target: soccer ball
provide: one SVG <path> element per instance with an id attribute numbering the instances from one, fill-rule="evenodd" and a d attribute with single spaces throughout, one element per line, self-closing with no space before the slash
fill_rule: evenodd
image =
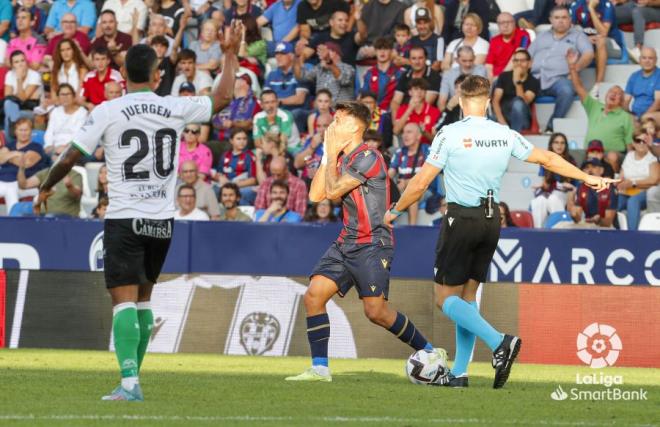
<path id="1" fill-rule="evenodd" d="M 407 359 L 406 366 L 406 375 L 413 384 L 428 385 L 441 385 L 446 378 L 449 372 L 445 359 L 439 354 L 434 351 L 430 351 L 422 349 L 414 353 Z"/>

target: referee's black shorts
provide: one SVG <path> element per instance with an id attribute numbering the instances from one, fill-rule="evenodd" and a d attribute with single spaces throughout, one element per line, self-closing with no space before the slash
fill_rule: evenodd
<path id="1" fill-rule="evenodd" d="M 173 219 L 158 220 L 138 218 L 130 219 L 105 219 L 104 224 L 104 273 L 107 288 L 129 285 L 144 285 L 156 283 L 166 258 L 170 245 L 174 224 Z"/>
<path id="2" fill-rule="evenodd" d="M 435 274 L 435 283 L 453 286 L 464 285 L 470 278 L 479 282 L 485 282 L 487 278 L 487 272 L 498 243 L 500 232 L 500 218 L 498 204 L 494 206 L 493 218 L 486 219 L 483 207 L 466 207 L 449 202 L 447 212 L 443 219 L 440 235 L 436 251 Z"/>

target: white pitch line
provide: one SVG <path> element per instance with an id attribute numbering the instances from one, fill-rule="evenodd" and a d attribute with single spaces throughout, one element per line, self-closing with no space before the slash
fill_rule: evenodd
<path id="1" fill-rule="evenodd" d="M 105 421 L 165 421 L 220 422 L 238 421 L 251 422 L 314 422 L 339 423 L 368 423 L 391 424 L 416 423 L 453 425 L 460 424 L 473 424 L 492 425 L 493 420 L 473 418 L 416 418 L 394 417 L 350 417 L 346 416 L 324 417 L 290 417 L 268 416 L 195 416 L 121 415 L 65 415 L 38 415 L 29 414 L 25 415 L 0 415 L 0 420 L 11 421 L 36 421 L 40 420 L 57 421 L 80 421 L 84 420 Z M 652 424 L 620 424 L 615 421 L 607 422 L 573 421 L 527 420 L 497 420 L 498 424 L 516 425 L 573 426 L 585 427 L 592 426 L 616 426 L 620 425 L 637 426 L 652 426 Z"/>

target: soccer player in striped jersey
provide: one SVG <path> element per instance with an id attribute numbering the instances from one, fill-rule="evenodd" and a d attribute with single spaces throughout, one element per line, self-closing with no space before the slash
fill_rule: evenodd
<path id="1" fill-rule="evenodd" d="M 309 287 L 303 299 L 307 313 L 307 333 L 312 355 L 312 367 L 299 375 L 285 378 L 289 381 L 332 381 L 328 363 L 328 346 L 330 334 L 330 325 L 326 307 L 327 303 L 336 293 L 343 297 L 354 285 L 363 304 L 365 314 L 370 321 L 388 330 L 403 342 L 418 350 L 426 349 L 446 362 L 446 352 L 442 349 L 434 349 L 431 344 L 405 315 L 392 309 L 388 303 L 389 280 L 394 241 L 392 231 L 383 224 L 383 217 L 388 208 L 390 191 L 387 167 L 380 153 L 369 148 L 363 140 L 363 135 L 370 121 L 370 113 L 367 107 L 357 102 L 341 102 L 336 105 L 334 120 L 326 131 L 324 155 L 321 166 L 315 175 L 310 188 L 310 198 L 314 203 L 327 199 L 342 201 L 344 226 L 338 238 L 318 262 L 312 273 Z"/>

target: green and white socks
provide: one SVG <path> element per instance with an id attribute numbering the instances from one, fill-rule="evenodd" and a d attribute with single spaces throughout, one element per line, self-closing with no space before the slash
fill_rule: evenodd
<path id="1" fill-rule="evenodd" d="M 113 330 L 115 350 L 122 378 L 121 382 L 124 389 L 131 390 L 139 383 L 138 374 L 148 346 L 153 326 L 153 315 L 150 302 L 142 302 L 136 303 L 129 302 L 116 305 L 113 309 Z"/>

